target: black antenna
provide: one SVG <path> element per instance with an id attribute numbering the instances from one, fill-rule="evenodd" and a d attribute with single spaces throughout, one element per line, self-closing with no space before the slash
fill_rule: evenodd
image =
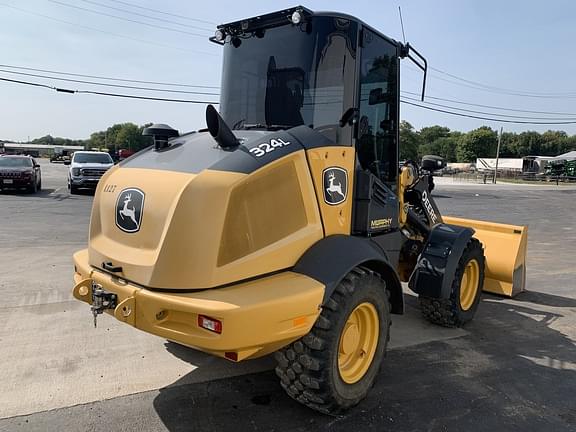
<path id="1" fill-rule="evenodd" d="M 400 56 L 402 58 L 408 58 L 418 67 L 424 72 L 421 99 L 424 102 L 426 84 L 427 72 L 427 60 L 415 49 L 408 43 L 406 43 L 403 21 L 402 14 L 400 5 L 398 7 L 400 20 L 403 38 L 403 46 L 401 47 Z M 420 60 L 415 59 L 411 54 L 411 50 Z"/>
<path id="2" fill-rule="evenodd" d="M 401 8 L 402 7 L 398 6 L 400 19 L 401 23 L 401 27 L 403 36 L 403 43 L 406 44 L 406 40 L 405 35 L 403 22 Z"/>

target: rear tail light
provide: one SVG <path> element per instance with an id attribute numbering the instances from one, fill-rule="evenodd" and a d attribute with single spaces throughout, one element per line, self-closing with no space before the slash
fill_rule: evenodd
<path id="1" fill-rule="evenodd" d="M 225 352 L 225 358 L 229 359 L 229 360 L 237 362 L 238 360 L 238 353 L 236 352 Z"/>
<path id="2" fill-rule="evenodd" d="M 220 334 L 222 333 L 222 322 L 216 319 L 208 317 L 203 315 L 199 315 L 198 318 L 198 326 L 207 330 Z"/>

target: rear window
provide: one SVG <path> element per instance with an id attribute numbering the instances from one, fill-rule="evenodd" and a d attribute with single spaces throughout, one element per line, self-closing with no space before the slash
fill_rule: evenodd
<path id="1" fill-rule="evenodd" d="M 108 164 L 113 163 L 111 156 L 109 154 L 105 154 L 93 153 L 94 154 L 86 153 L 75 153 L 73 160 L 76 163 L 91 163 Z"/>
<path id="2" fill-rule="evenodd" d="M 12 167 L 16 168 L 27 167 L 32 167 L 32 162 L 30 158 L 20 158 L 4 157 L 0 157 L 0 167 Z"/>

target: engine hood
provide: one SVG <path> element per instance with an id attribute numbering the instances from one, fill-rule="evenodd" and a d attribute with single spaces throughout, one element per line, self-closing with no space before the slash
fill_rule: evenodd
<path id="1" fill-rule="evenodd" d="M 194 132 L 180 137 L 171 141 L 168 148 L 158 151 L 150 147 L 123 161 L 119 165 L 124 168 L 154 169 L 196 174 L 206 169 L 244 173 L 248 174 L 266 165 L 291 153 L 305 149 L 333 145 L 333 142 L 320 133 L 305 126 L 299 126 L 288 130 L 274 131 L 233 131 L 242 144 L 231 150 L 223 150 L 208 132 Z"/>
<path id="2" fill-rule="evenodd" d="M 193 132 L 170 141 L 170 147 L 157 152 L 152 145 L 146 149 L 119 163 L 119 165 L 124 168 L 154 169 L 196 174 L 239 151 L 243 152 L 243 145 L 266 136 L 270 132 L 260 131 L 234 131 L 237 138 L 244 144 L 230 151 L 222 149 L 208 132 Z"/>
<path id="3" fill-rule="evenodd" d="M 31 167 L 20 167 L 22 168 L 14 167 L 0 167 L 0 173 L 33 173 L 35 170 Z"/>
<path id="4" fill-rule="evenodd" d="M 220 148 L 208 132 L 188 134 L 171 141 L 168 148 L 160 150 L 149 147 L 107 171 L 98 184 L 92 211 L 89 245 L 89 260 L 92 267 L 114 273 L 119 277 L 149 288 L 175 290 L 206 289 L 292 267 L 304 252 L 323 235 L 313 182 L 309 170 L 304 144 L 321 146 L 332 142 L 308 127 L 302 126 L 283 132 L 240 131 L 235 134 L 243 143 L 230 152 Z"/>

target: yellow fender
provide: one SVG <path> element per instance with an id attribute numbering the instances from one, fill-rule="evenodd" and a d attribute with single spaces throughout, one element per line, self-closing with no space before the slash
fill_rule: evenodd
<path id="1" fill-rule="evenodd" d="M 473 228 L 475 232 L 474 236 L 483 244 L 486 259 L 485 278 L 483 287 L 484 291 L 509 297 L 513 297 L 525 290 L 526 276 L 526 259 L 528 227 L 503 224 L 498 223 L 443 216 L 443 222 L 450 224 Z"/>

